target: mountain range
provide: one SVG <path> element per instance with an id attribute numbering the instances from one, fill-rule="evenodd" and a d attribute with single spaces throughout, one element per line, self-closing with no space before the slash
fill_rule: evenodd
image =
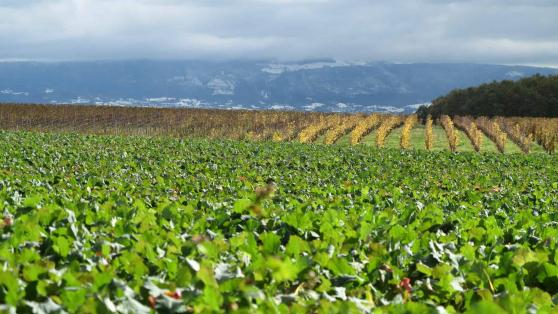
<path id="1" fill-rule="evenodd" d="M 318 59 L 294 62 L 252 61 L 159 61 L 149 60 L 70 62 L 0 62 L 0 102 L 19 103 L 45 103 L 60 104 L 64 103 L 174 107 L 200 107 L 238 109 L 280 109 L 310 111 L 362 112 L 382 111 L 399 112 L 412 112 L 421 104 L 428 103 L 454 89 L 470 87 L 494 81 L 518 79 L 536 74 L 549 75 L 558 74 L 558 69 L 523 66 L 513 66 L 482 64 L 450 64 L 366 62 L 346 62 L 327 59 Z"/>

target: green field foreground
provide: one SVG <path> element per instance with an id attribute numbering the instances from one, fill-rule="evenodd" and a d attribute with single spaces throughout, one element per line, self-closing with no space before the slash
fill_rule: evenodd
<path id="1" fill-rule="evenodd" d="M 545 154 L 509 154 L 387 149 L 378 149 L 365 145 L 354 146 L 212 140 L 193 140 L 141 137 L 91 136 L 0 131 L 0 294 L 0 312 L 141 313 L 159 312 L 324 313 L 392 312 L 397 313 L 496 313 L 555 312 L 558 298 L 558 157 Z M 412 141 L 421 142 L 418 132 Z"/>

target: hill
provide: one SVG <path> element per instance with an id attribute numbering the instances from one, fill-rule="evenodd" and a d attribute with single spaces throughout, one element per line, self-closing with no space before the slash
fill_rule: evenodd
<path id="1" fill-rule="evenodd" d="M 455 90 L 445 96 L 435 99 L 430 107 L 421 107 L 418 111 L 419 115 L 423 117 L 430 113 L 433 117 L 438 117 L 443 114 L 450 115 L 493 116 L 521 116 L 544 117 L 558 117 L 558 76 L 546 76 L 536 75 L 516 81 L 509 80 L 480 85 L 479 87 Z"/>
<path id="2" fill-rule="evenodd" d="M 283 63 L 268 61 L 236 61 L 220 62 L 198 61 L 160 61 L 139 60 L 131 61 L 73 62 L 44 63 L 34 62 L 0 62 L 0 102 L 17 103 L 77 103 L 171 107 L 267 109 L 284 109 L 302 111 L 370 112 L 374 111 L 413 112 L 419 104 L 426 103 L 457 88 L 465 88 L 497 80 L 514 80 L 539 73 L 544 75 L 558 74 L 558 70 L 532 67 L 472 64 L 399 64 L 378 62 L 370 63 L 343 62 L 332 60 L 316 60 Z"/>

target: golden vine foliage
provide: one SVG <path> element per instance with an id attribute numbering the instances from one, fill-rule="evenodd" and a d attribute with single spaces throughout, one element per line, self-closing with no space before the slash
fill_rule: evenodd
<path id="1" fill-rule="evenodd" d="M 355 127 L 360 119 L 360 116 L 356 115 L 352 115 L 343 119 L 341 123 L 334 127 L 329 129 L 326 134 L 324 143 L 330 145 L 335 143 L 335 142 L 349 131 Z"/>
<path id="2" fill-rule="evenodd" d="M 46 105 L 33 105 L 3 104 L 0 108 L 0 129 L 20 129 L 34 131 L 75 132 L 86 134 L 157 136 L 166 136 L 186 138 L 211 138 L 234 139 L 269 140 L 273 138 L 287 140 L 297 135 L 301 129 L 319 120 L 325 114 L 312 112 L 240 110 L 201 109 L 187 108 L 151 108 L 69 105 L 50 106 Z"/>
<path id="3" fill-rule="evenodd" d="M 337 125 L 339 125 L 342 118 L 338 115 L 327 115 L 329 116 L 319 118 L 319 121 L 309 126 L 301 131 L 299 135 L 299 141 L 302 143 L 310 143 L 315 141 L 318 137 L 329 129 Z"/>
<path id="4" fill-rule="evenodd" d="M 482 144 L 483 135 L 481 131 L 477 127 L 473 119 L 469 117 L 455 117 L 454 120 L 455 126 L 465 132 L 471 143 L 476 152 L 480 152 Z"/>
<path id="5" fill-rule="evenodd" d="M 397 116 L 389 116 L 384 119 L 382 123 L 379 127 L 376 134 L 376 145 L 381 148 L 384 147 L 386 138 L 393 129 L 397 127 L 401 124 L 401 117 Z"/>
<path id="6" fill-rule="evenodd" d="M 476 120 L 477 126 L 481 129 L 483 133 L 493 141 L 496 145 L 499 152 L 504 153 L 505 151 L 505 147 L 507 140 L 507 136 L 505 132 L 501 129 L 497 119 L 491 120 L 485 117 L 481 117 Z"/>
<path id="7" fill-rule="evenodd" d="M 284 139 L 284 135 L 279 132 L 275 132 L 272 137 L 272 141 L 275 142 L 282 142 Z"/>
<path id="8" fill-rule="evenodd" d="M 74 132 L 86 134 L 153 136 L 165 136 L 185 138 L 200 138 L 269 141 L 283 142 L 302 139 L 303 142 L 310 142 L 327 132 L 327 143 L 336 142 L 339 136 L 350 130 L 347 120 L 348 115 L 311 112 L 201 109 L 185 108 L 149 108 L 67 105 L 54 106 L 46 105 L 1 104 L 0 109 L 0 130 L 23 130 L 45 132 Z M 486 128 L 482 131 L 479 121 L 473 120 L 475 126 L 490 137 L 502 151 L 508 137 L 526 153 L 532 151 L 533 140 L 549 153 L 553 153 L 558 145 L 558 118 L 528 118 L 506 117 L 497 119 L 496 126 L 493 121 L 485 118 Z M 362 138 L 390 118 L 386 115 L 373 114 L 366 116 L 356 115 L 354 128 L 350 133 L 350 143 L 354 145 L 362 141 Z M 434 143 L 432 124 L 432 118 L 426 120 L 425 136 L 425 148 L 432 149 Z M 385 138 L 393 128 L 400 125 L 399 120 L 395 126 L 384 125 L 376 138 L 383 147 Z M 481 141 L 473 138 L 473 146 L 478 151 Z M 408 131 L 402 130 L 402 147 L 406 144 L 405 135 Z M 461 128 L 466 132 L 474 127 L 469 123 Z M 460 123 L 456 120 L 455 125 L 461 129 Z M 478 136 L 479 132 L 473 131 Z"/>
<path id="9" fill-rule="evenodd" d="M 428 150 L 432 150 L 434 138 L 433 129 L 433 121 L 431 115 L 428 115 L 426 120 L 425 129 L 425 148 Z"/>
<path id="10" fill-rule="evenodd" d="M 555 150 L 558 143 L 558 119 L 537 118 L 534 122 L 534 135 L 540 145 L 549 153 L 553 153 Z"/>
<path id="11" fill-rule="evenodd" d="M 297 127 L 294 122 L 289 122 L 283 132 L 277 131 L 273 133 L 272 137 L 272 141 L 277 142 L 282 142 L 289 141 L 293 139 L 297 132 Z"/>
<path id="12" fill-rule="evenodd" d="M 410 141 L 411 131 L 414 126 L 418 121 L 418 119 L 417 115 L 412 114 L 414 115 L 410 115 L 405 119 L 401 134 L 400 143 L 400 147 L 403 149 L 409 149 L 410 147 Z"/>
<path id="13" fill-rule="evenodd" d="M 360 121 L 353 130 L 350 135 L 350 145 L 356 145 L 361 141 L 363 137 L 369 134 L 380 122 L 380 115 L 376 114 L 372 114 L 360 120 Z"/>
<path id="14" fill-rule="evenodd" d="M 442 115 L 440 121 L 446 133 L 448 140 L 450 150 L 453 152 L 457 151 L 458 141 L 458 136 L 452 120 L 449 116 L 445 115 Z"/>
<path id="15" fill-rule="evenodd" d="M 527 133 L 524 132 L 520 124 L 512 119 L 499 118 L 499 122 L 512 141 L 517 144 L 524 153 L 527 154 L 530 152 L 531 146 L 534 138 L 533 134 L 529 132 Z"/>
<path id="16" fill-rule="evenodd" d="M 533 140 L 543 147 L 544 150 L 550 154 L 553 153 L 558 145 L 558 118 L 511 118 L 514 122 L 518 124 L 523 135 L 531 136 Z"/>
<path id="17" fill-rule="evenodd" d="M 482 146 L 483 133 L 482 135 L 482 133 L 477 127 L 474 121 L 471 121 L 468 129 L 468 137 L 470 134 L 470 138 L 472 142 L 474 149 L 479 153 Z"/>

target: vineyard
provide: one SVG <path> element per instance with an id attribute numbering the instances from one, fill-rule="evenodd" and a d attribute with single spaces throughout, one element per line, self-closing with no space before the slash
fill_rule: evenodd
<path id="1" fill-rule="evenodd" d="M 558 143 L 558 119 L 554 118 L 452 117 L 444 115 L 434 121 L 429 117 L 424 121 L 419 121 L 415 115 L 406 116 L 379 114 L 348 114 L 297 112 L 187 109 L 128 108 L 118 107 L 29 105 L 0 105 L 0 129 L 59 132 L 77 132 L 86 134 L 115 135 L 165 136 L 187 138 L 231 139 L 240 140 L 356 145 L 361 144 L 370 146 L 409 149 L 517 153 L 544 152 L 553 153 Z"/>
<path id="2" fill-rule="evenodd" d="M 445 150 L 371 149 L 365 145 L 312 145 L 287 143 L 134 136 L 109 136 L 17 131 L 0 131 L 0 286 L 0 312 L 71 313 L 196 313 L 219 312 L 265 313 L 312 312 L 344 313 L 375 312 L 418 313 L 489 312 L 498 313 L 553 312 L 558 295 L 558 158 L 547 154 L 455 154 Z M 378 139 L 366 130 L 375 126 L 388 132 L 395 125 L 402 125 L 403 140 L 393 142 L 397 145 L 427 141 L 407 132 L 418 127 L 414 118 L 375 118 L 354 121 L 344 117 L 315 120 L 317 126 L 304 134 L 325 138 L 337 138 L 339 133 L 352 132 L 345 136 Z M 454 133 L 477 122 L 471 119 L 454 123 Z M 446 131 L 434 127 L 430 136 L 437 143 Z M 535 126 L 518 121 L 519 129 Z M 350 125 L 342 131 L 335 123 Z"/>

